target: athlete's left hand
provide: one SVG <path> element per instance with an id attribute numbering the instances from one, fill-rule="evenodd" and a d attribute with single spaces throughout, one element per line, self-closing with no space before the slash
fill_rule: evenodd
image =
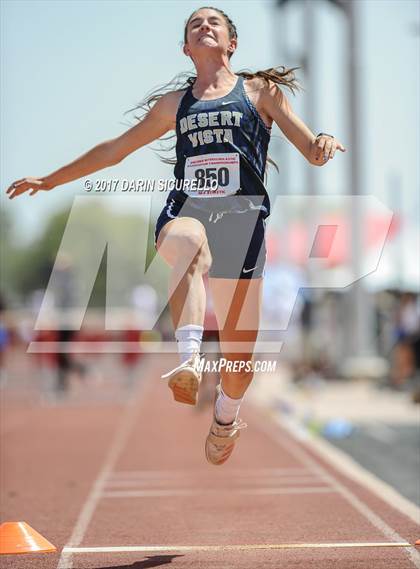
<path id="1" fill-rule="evenodd" d="M 316 137 L 314 141 L 315 149 L 315 160 L 320 163 L 326 163 L 330 159 L 334 157 L 336 150 L 340 150 L 342 152 L 346 151 L 345 147 L 336 139 L 331 135 L 321 134 Z"/>

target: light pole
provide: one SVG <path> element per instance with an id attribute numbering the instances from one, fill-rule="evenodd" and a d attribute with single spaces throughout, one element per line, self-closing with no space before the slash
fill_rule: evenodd
<path id="1" fill-rule="evenodd" d="M 360 72 L 359 65 L 360 60 L 358 51 L 360 46 L 359 36 L 358 13 L 360 2 L 349 0 L 325 0 L 342 10 L 346 16 L 348 32 L 347 36 L 348 40 L 347 50 L 348 58 L 348 107 L 350 131 L 348 144 L 350 151 L 349 184 L 350 192 L 355 198 L 352 202 L 350 215 L 351 225 L 351 266 L 353 275 L 363 274 L 361 268 L 363 257 L 364 214 L 358 196 L 363 195 L 363 152 L 360 131 L 361 110 L 359 83 Z M 370 299 L 361 279 L 357 279 L 350 289 L 349 302 L 346 312 L 348 316 L 347 339 L 347 353 L 345 357 L 359 360 L 375 353 L 373 321 L 373 313 Z M 315 32 L 313 15 L 308 12 L 313 11 L 320 0 L 310 0 L 304 3 L 304 8 L 307 12 L 305 20 L 307 24 L 306 30 L 309 43 L 306 53 L 309 65 L 307 76 L 310 84 L 311 92 L 315 93 L 315 87 L 311 79 L 311 66 L 310 57 L 314 50 Z M 309 175 L 308 193 L 317 194 L 313 176 Z M 308 110 L 308 121 L 315 120 L 313 103 L 309 103 Z M 300 0 L 277 0 L 278 6 L 282 7 L 288 3 Z"/>

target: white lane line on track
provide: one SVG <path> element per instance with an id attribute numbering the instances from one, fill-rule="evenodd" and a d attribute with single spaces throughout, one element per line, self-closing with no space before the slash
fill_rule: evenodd
<path id="1" fill-rule="evenodd" d="M 286 450 L 302 463 L 307 468 L 321 476 L 356 510 L 386 537 L 392 540 L 396 543 L 400 543 L 404 542 L 403 538 L 378 515 L 371 510 L 368 506 L 331 474 L 307 452 L 303 448 L 303 442 L 299 441 L 302 446 L 298 446 L 296 439 L 296 434 L 291 431 L 287 431 L 294 439 L 294 441 L 285 439 L 280 433 L 273 430 L 276 422 L 270 421 L 271 428 L 266 425 L 263 421 L 256 421 L 255 424 L 260 431 L 264 433 L 281 447 Z M 412 548 L 405 550 L 414 566 L 420 569 L 420 556 L 418 552 Z M 281 424 L 278 420 L 277 424 Z"/>
<path id="2" fill-rule="evenodd" d="M 197 496 L 219 495 L 224 491 L 217 488 L 213 489 L 192 489 L 194 490 L 182 489 L 154 490 L 134 491 L 106 491 L 102 493 L 101 498 L 136 498 L 159 497 Z M 338 491 L 333 488 L 319 486 L 319 487 L 271 488 L 259 488 L 228 490 L 225 492 L 228 496 L 236 494 L 257 495 L 280 495 L 297 494 L 334 493 Z"/>
<path id="3" fill-rule="evenodd" d="M 224 551 L 259 550 L 288 549 L 322 549 L 345 548 L 414 548 L 415 546 L 405 541 L 401 542 L 355 542 L 317 543 L 268 544 L 240 545 L 222 545 L 162 546 L 128 546 L 72 548 L 66 547 L 63 551 L 73 554 L 100 553 L 141 552 L 167 552 L 188 551 L 186 552 L 203 551 L 213 552 Z"/>
<path id="4" fill-rule="evenodd" d="M 324 479 L 314 476 L 308 476 L 299 478 L 250 478 L 239 480 L 238 479 L 232 480 L 226 479 L 218 480 L 218 488 L 225 486 L 226 491 L 230 489 L 229 483 L 234 483 L 235 488 L 239 485 L 247 485 L 254 484 L 257 486 L 281 486 L 307 484 L 322 483 Z M 127 480 L 115 481 L 111 480 L 106 483 L 106 488 L 110 490 L 127 489 L 155 489 L 167 486 L 171 487 L 175 483 L 180 484 L 181 480 L 165 479 L 160 480 Z M 185 479 L 181 482 L 187 486 L 196 485 L 197 479 Z M 202 484 L 206 480 L 200 477 L 200 483 Z M 208 480 L 214 485 L 214 478 Z"/>
<path id="5" fill-rule="evenodd" d="M 158 478 L 171 479 L 175 477 L 193 477 L 212 476 L 213 478 L 214 473 L 208 470 L 198 470 L 194 469 L 193 475 L 190 470 L 157 470 L 115 471 L 110 474 L 110 479 L 126 479 L 137 478 L 141 479 L 150 477 L 154 479 Z M 311 471 L 306 468 L 298 468 L 291 467 L 289 468 L 268 468 L 246 469 L 223 469 L 223 472 L 219 473 L 225 477 L 236 476 L 247 477 L 271 475 L 276 476 L 307 475 L 311 475 Z"/>
<path id="6" fill-rule="evenodd" d="M 73 532 L 68 542 L 64 548 L 58 562 L 57 569 L 72 569 L 73 565 L 71 558 L 71 553 L 66 549 L 78 546 L 82 541 L 89 525 L 98 502 L 102 496 L 103 490 L 111 472 L 135 424 L 139 408 L 138 401 L 142 393 L 145 386 L 145 382 L 140 382 L 131 399 L 129 399 L 122 413 L 122 418 L 112 440 L 112 442 L 102 467 L 84 504 L 74 527 Z M 147 367 L 143 371 L 143 375 L 147 375 Z"/>

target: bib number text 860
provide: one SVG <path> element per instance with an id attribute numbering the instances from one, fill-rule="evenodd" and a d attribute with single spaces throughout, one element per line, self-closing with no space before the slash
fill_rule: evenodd
<path id="1" fill-rule="evenodd" d="M 198 187 L 205 187 L 207 183 L 206 184 L 206 180 L 216 180 L 219 187 L 225 187 L 229 185 L 229 172 L 228 168 L 224 167 L 218 168 L 200 168 L 195 170 L 195 177 L 199 182 Z"/>

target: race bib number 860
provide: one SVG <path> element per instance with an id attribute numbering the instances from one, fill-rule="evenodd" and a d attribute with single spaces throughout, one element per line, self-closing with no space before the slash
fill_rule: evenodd
<path id="1" fill-rule="evenodd" d="M 239 153 L 216 153 L 186 158 L 184 179 L 193 182 L 190 188 L 184 187 L 185 193 L 192 197 L 210 198 L 211 197 L 221 197 L 234 194 L 240 189 L 240 164 Z"/>

